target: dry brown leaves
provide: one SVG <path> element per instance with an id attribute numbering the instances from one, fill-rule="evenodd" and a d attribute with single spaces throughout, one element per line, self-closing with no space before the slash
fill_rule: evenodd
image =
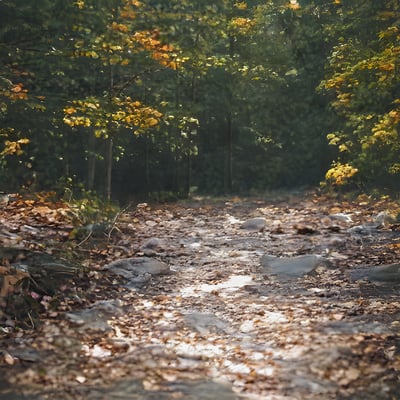
<path id="1" fill-rule="evenodd" d="M 307 195 L 268 200 L 235 198 L 216 201 L 201 200 L 160 206 L 138 205 L 134 210 L 121 215 L 111 236 L 102 240 L 89 239 L 79 247 L 89 271 L 79 285 L 73 284 L 55 306 L 47 308 L 42 316 L 42 325 L 34 332 L 5 331 L 0 363 L 9 388 L 18 384 L 26 395 L 41 393 L 48 396 L 57 394 L 60 399 L 111 398 L 110 387 L 126 380 L 137 380 L 142 383 L 138 391 L 144 400 L 159 393 L 161 398 L 206 398 L 171 387 L 174 383 L 190 382 L 199 377 L 229 382 L 235 392 L 251 399 L 305 399 L 362 398 L 366 400 L 378 398 L 393 400 L 399 389 L 400 354 L 398 345 L 400 328 L 400 300 L 398 292 L 384 293 L 372 285 L 350 281 L 346 273 L 355 266 L 391 263 L 400 260 L 400 243 L 397 224 L 387 223 L 376 237 L 353 237 L 346 231 L 352 226 L 369 222 L 380 212 L 399 213 L 399 204 L 385 199 L 377 202 L 365 197 L 350 201 Z M 3 246 L 24 246 L 41 250 L 45 242 L 54 247 L 78 245 L 66 241 L 74 222 L 66 204 L 18 198 L 0 212 L 2 227 L 0 239 Z M 129 291 L 114 277 L 107 276 L 101 269 L 105 264 L 118 258 L 144 255 L 143 244 L 150 238 L 160 238 L 160 246 L 153 255 L 169 264 L 176 274 L 155 279 L 146 291 Z M 318 271 L 315 275 L 287 284 L 257 274 L 260 255 L 266 252 L 280 257 L 317 252 L 322 252 L 331 258 L 335 268 Z M 109 329 L 100 332 L 72 324 L 65 317 L 65 312 L 87 307 L 97 300 L 120 299 L 122 313 L 109 318 Z M 239 229 L 242 222 L 251 217 L 264 217 L 268 223 L 262 232 L 247 232 Z M 130 398 L 127 392 L 115 389 L 115 393 Z M 4 276 L 11 276 L 6 266 Z"/>

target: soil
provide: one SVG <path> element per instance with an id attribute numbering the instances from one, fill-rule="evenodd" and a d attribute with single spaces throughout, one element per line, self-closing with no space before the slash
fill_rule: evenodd
<path id="1" fill-rule="evenodd" d="M 102 235 L 88 235 L 78 239 L 71 236 L 73 226 L 62 204 L 32 202 L 22 211 L 22 200 L 1 210 L 3 228 L 0 238 L 3 245 L 55 254 L 63 250 L 82 265 L 80 275 L 62 283 L 54 294 L 36 293 L 33 284 L 19 292 L 20 296 L 29 294 L 40 306 L 37 319 L 28 312 L 25 323 L 10 313 L 10 304 L 3 299 L 4 312 L 0 329 L 0 399 L 7 399 L 266 399 L 274 400 L 327 399 L 400 399 L 400 298 L 398 281 L 372 282 L 354 271 L 367 271 L 376 266 L 396 264 L 400 259 L 400 231 L 396 218 L 400 204 L 386 199 L 375 201 L 365 196 L 350 201 L 308 193 L 295 193 L 261 198 L 193 199 L 189 201 L 157 205 L 140 204 L 119 214 L 110 229 Z M 114 261 L 131 257 L 148 257 L 164 262 L 171 268 L 168 274 L 154 275 L 133 289 L 122 277 L 111 273 L 104 267 Z M 293 277 L 271 274 L 262 268 L 260 261 L 264 255 L 290 258 L 313 253 L 327 261 L 306 274 Z M 375 224 L 376 218 L 382 212 L 395 216 Z M 243 223 L 256 217 L 259 224 L 252 228 Z M 366 233 L 353 227 L 373 227 Z"/>

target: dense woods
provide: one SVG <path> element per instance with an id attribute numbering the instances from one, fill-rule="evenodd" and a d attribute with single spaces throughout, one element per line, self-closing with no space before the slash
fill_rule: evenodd
<path id="1" fill-rule="evenodd" d="M 399 36 L 400 6 L 396 0 L 280 0 L 260 1 L 204 0 L 196 2 L 185 0 L 154 1 L 118 0 L 27 0 L 23 2 L 4 0 L 0 3 L 0 80 L 1 190 L 13 191 L 22 189 L 84 192 L 93 191 L 106 197 L 125 201 L 133 196 L 151 196 L 160 199 L 170 196 L 185 196 L 192 190 L 210 193 L 245 192 L 270 188 L 325 184 L 364 190 L 398 191 L 400 168 L 398 127 L 400 119 Z"/>

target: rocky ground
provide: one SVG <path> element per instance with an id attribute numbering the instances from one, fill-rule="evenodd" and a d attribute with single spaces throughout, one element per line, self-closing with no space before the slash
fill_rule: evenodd
<path id="1" fill-rule="evenodd" d="M 222 399 L 292 400 L 303 399 L 400 399 L 400 256 L 399 203 L 387 200 L 374 201 L 365 196 L 351 202 L 302 193 L 259 199 L 200 199 L 165 205 L 138 205 L 118 215 L 111 227 L 98 235 L 93 231 L 75 238 L 66 205 L 44 202 L 25 203 L 21 200 L 2 209 L 0 238 L 3 248 L 3 273 L 2 300 L 3 311 L 0 329 L 0 399 Z M 54 289 L 39 290 L 41 278 L 26 277 L 33 272 L 14 265 L 32 260 L 31 252 L 54 256 L 69 254 L 69 260 L 58 262 L 46 260 L 46 268 L 68 264 L 76 274 L 76 260 L 83 268 L 80 273 Z M 31 295 L 30 311 L 19 317 L 10 300 Z M 18 290 L 16 277 L 29 283 Z"/>

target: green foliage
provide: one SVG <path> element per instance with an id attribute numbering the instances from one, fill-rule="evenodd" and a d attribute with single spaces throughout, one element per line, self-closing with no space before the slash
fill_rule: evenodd
<path id="1" fill-rule="evenodd" d="M 96 224 L 101 224 L 110 225 L 118 212 L 119 208 L 117 205 L 110 203 L 95 193 L 88 191 L 83 188 L 79 191 L 75 189 L 74 193 L 67 187 L 64 194 L 65 201 L 66 199 L 73 215 L 75 225 L 79 228 L 79 227 Z"/>
<path id="2" fill-rule="evenodd" d="M 338 42 L 334 47 L 329 59 L 329 74 L 321 84 L 321 88 L 335 96 L 331 104 L 340 119 L 337 124 L 340 129 L 327 135 L 330 144 L 338 148 L 341 162 L 335 162 L 327 174 L 327 179 L 339 184 L 352 180 L 364 185 L 391 188 L 397 187 L 400 171 L 400 160 L 399 156 L 400 142 L 398 131 L 400 119 L 400 100 L 398 90 L 400 79 L 396 71 L 400 49 L 398 42 L 400 33 L 397 22 L 400 15 L 399 5 L 395 2 L 389 1 L 375 2 L 371 1 L 361 2 L 357 1 L 351 4 L 343 3 L 337 12 L 343 21 L 343 25 L 337 27 Z"/>
<path id="3" fill-rule="evenodd" d="M 355 183 L 359 186 L 395 186 L 400 172 L 398 125 L 400 120 L 398 63 L 399 7 L 396 1 L 355 0 L 250 1 L 206 0 L 199 2 L 171 0 L 164 1 L 92 0 L 69 1 L 29 0 L 21 3 L 4 0 L 0 2 L 0 149 L 1 185 L 13 191 L 24 185 L 34 189 L 52 189 L 71 178 L 86 190 L 124 199 L 133 195 L 166 197 L 187 195 L 194 185 L 202 192 L 218 193 L 318 183 L 325 175 L 328 181 L 336 184 Z"/>

